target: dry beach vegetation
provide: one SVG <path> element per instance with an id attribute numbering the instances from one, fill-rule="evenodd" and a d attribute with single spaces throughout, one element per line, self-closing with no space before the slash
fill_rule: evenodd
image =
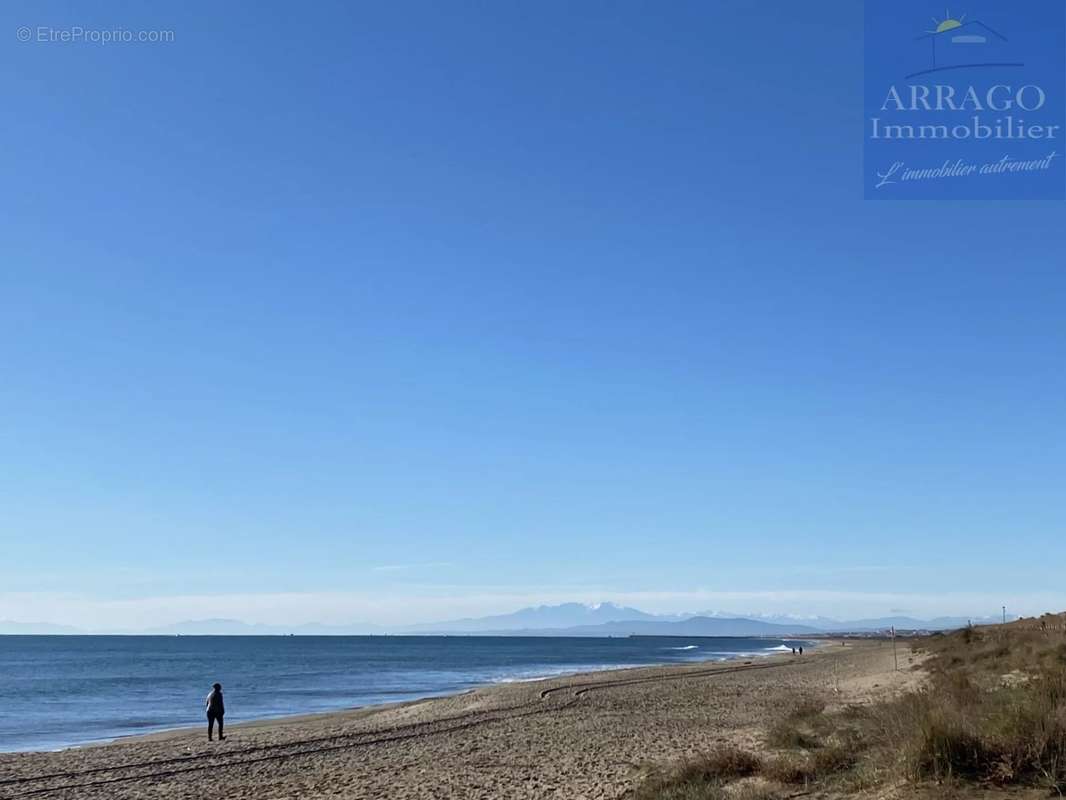
<path id="1" fill-rule="evenodd" d="M 726 798 L 851 797 L 930 797 L 1061 796 L 1066 789 L 1066 627 L 1060 615 L 1001 626 L 967 629 L 914 642 L 917 657 L 909 668 L 920 680 L 902 691 L 891 692 L 873 702 L 858 703 L 825 690 L 803 698 L 776 717 L 755 747 L 747 750 L 727 746 L 654 769 L 636 792 L 637 800 L 722 800 Z"/>

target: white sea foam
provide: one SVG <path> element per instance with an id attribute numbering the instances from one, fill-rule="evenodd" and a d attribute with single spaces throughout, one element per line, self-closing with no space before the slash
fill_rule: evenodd
<path id="1" fill-rule="evenodd" d="M 631 669 L 640 667 L 651 666 L 650 664 L 636 663 L 623 663 L 619 664 L 609 663 L 607 664 L 578 664 L 555 668 L 536 669 L 507 674 L 489 679 L 491 683 L 516 683 L 533 682 L 547 679 L 601 671 L 624 669 Z"/>

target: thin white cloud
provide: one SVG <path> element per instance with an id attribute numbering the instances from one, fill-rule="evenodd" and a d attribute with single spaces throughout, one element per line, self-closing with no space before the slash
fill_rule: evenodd
<path id="1" fill-rule="evenodd" d="M 453 562 L 424 562 L 422 563 L 396 564 L 391 564 L 375 566 L 370 569 L 375 572 L 406 572 L 427 569 L 448 568 L 453 566 Z"/>

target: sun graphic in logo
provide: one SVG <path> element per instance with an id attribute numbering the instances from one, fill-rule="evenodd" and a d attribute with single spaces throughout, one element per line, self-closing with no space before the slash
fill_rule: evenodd
<path id="1" fill-rule="evenodd" d="M 943 33 L 961 27 L 966 16 L 965 14 L 957 19 L 953 18 L 949 10 L 946 10 L 945 17 L 942 21 L 935 18 L 932 19 L 937 26 L 935 31 L 929 31 L 926 33 Z"/>

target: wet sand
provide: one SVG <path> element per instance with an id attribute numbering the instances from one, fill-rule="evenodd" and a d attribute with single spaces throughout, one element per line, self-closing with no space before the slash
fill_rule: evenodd
<path id="1" fill-rule="evenodd" d="M 126 739 L 110 744 L 48 753 L 0 754 L 0 800 L 39 798 L 146 800 L 154 798 L 262 800 L 306 798 L 465 800 L 506 798 L 611 799 L 626 797 L 649 763 L 668 761 L 728 741 L 758 749 L 765 726 L 799 697 L 819 693 L 832 703 L 865 702 L 914 682 L 908 648 L 900 645 L 900 672 L 894 672 L 891 644 L 883 642 L 828 643 L 801 658 L 789 655 L 749 661 L 614 670 L 533 682 L 491 686 L 456 696 L 328 714 L 227 726 L 227 741 L 208 743 L 204 729 L 185 730 Z M 230 722 L 237 722 L 239 711 L 231 708 Z"/>

